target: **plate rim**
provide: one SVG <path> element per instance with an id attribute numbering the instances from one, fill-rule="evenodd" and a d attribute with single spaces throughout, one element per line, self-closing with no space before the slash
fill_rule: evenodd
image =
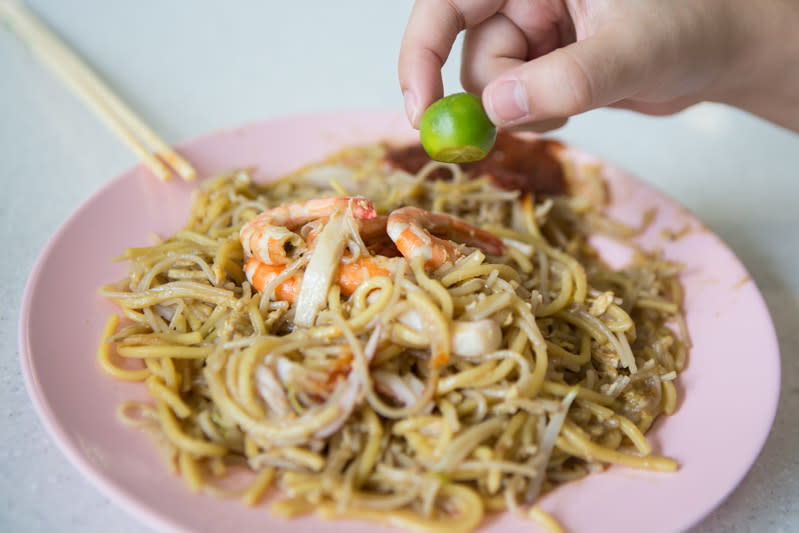
<path id="1" fill-rule="evenodd" d="M 194 532 L 175 519 L 164 515 L 142 502 L 93 466 L 68 435 L 67 430 L 58 420 L 40 387 L 32 362 L 29 334 L 34 293 L 52 252 L 53 246 L 67 233 L 71 226 L 101 196 L 135 174 L 138 169 L 145 169 L 140 162 L 121 172 L 89 194 L 59 225 L 40 250 L 25 284 L 18 322 L 18 349 L 24 384 L 37 416 L 56 446 L 91 485 L 125 511 L 135 520 L 164 531 Z M 761 455 L 766 442 L 772 431 L 779 403 L 781 380 L 781 357 L 779 341 L 773 319 L 762 292 L 746 266 L 728 244 L 705 224 L 700 217 L 654 185 L 613 161 L 593 155 L 577 144 L 563 143 L 569 148 L 602 162 L 603 166 L 613 169 L 648 189 L 661 199 L 682 210 L 693 220 L 700 223 L 717 243 L 731 255 L 751 281 L 759 309 L 769 329 L 768 343 L 771 347 L 763 352 L 773 353 L 773 393 L 768 401 L 764 400 L 763 405 L 768 408 L 767 430 L 760 435 L 756 444 L 757 453 L 736 469 L 735 481 L 723 492 L 717 495 L 712 505 L 707 505 L 683 521 L 686 529 L 695 525 L 710 514 L 732 493 L 736 490 Z M 345 110 L 299 113 L 254 120 L 213 130 L 177 144 L 178 152 L 192 145 L 224 136 L 234 135 L 249 129 L 277 125 L 282 122 L 313 121 L 335 119 L 353 120 L 355 116 L 376 117 L 390 121 L 401 115 L 395 111 L 383 110 L 355 109 Z"/>

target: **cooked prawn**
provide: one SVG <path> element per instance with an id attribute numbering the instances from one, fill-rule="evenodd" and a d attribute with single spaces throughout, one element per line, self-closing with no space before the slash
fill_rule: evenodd
<path id="1" fill-rule="evenodd" d="M 361 221 L 359 234 L 370 253 L 374 255 L 390 257 L 397 257 L 401 255 L 395 244 L 388 234 L 387 229 L 388 216 L 381 215 L 371 219 Z"/>
<path id="2" fill-rule="evenodd" d="M 247 279 L 250 283 L 257 291 L 262 292 L 266 286 L 285 270 L 286 265 L 277 265 L 267 264 L 261 261 L 256 256 L 250 256 L 246 262 L 244 270 Z M 274 297 L 279 300 L 293 302 L 299 293 L 300 283 L 297 277 L 289 277 L 274 288 Z"/>
<path id="3" fill-rule="evenodd" d="M 386 231 L 404 257 L 410 261 L 421 256 L 424 260 L 425 269 L 435 269 L 448 262 L 452 262 L 465 255 L 457 243 L 479 248 L 490 255 L 502 255 L 504 251 L 504 243 L 497 237 L 490 233 L 451 216 L 441 213 L 436 213 L 410 206 L 395 210 L 388 216 Z"/>
<path id="4" fill-rule="evenodd" d="M 331 197 L 315 199 L 303 202 L 285 204 L 262 213 L 243 226 L 240 232 L 240 239 L 246 256 L 253 256 L 267 265 L 284 265 L 297 257 L 308 246 L 303 238 L 293 231 L 313 220 L 328 217 L 334 213 L 350 210 L 355 219 L 366 220 L 376 217 L 376 212 L 370 201 L 361 197 Z"/>
<path id="5" fill-rule="evenodd" d="M 389 276 L 394 270 L 391 259 L 383 256 L 362 256 L 350 262 L 340 262 L 338 269 L 336 282 L 345 296 L 349 296 L 365 281 L 373 277 L 382 276 Z M 245 273 L 248 280 L 255 289 L 260 292 L 272 281 L 285 270 L 286 265 L 270 265 L 259 260 L 254 256 L 250 256 L 245 265 Z M 274 297 L 279 300 L 287 301 L 293 303 L 297 298 L 301 285 L 302 274 L 298 272 L 292 277 L 288 278 L 277 285 L 274 290 Z"/>

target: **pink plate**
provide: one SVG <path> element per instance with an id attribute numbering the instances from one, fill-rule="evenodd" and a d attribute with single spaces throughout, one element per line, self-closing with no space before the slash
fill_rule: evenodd
<path id="1" fill-rule="evenodd" d="M 125 247 L 147 245 L 151 234 L 168 235 L 181 228 L 187 216 L 193 185 L 174 180 L 163 185 L 139 166 L 126 172 L 95 193 L 60 227 L 39 257 L 26 288 L 19 327 L 21 361 L 28 390 L 43 423 L 66 455 L 98 488 L 139 519 L 161 531 L 262 531 L 373 532 L 381 529 L 367 523 L 327 522 L 311 517 L 286 522 L 271 516 L 266 506 L 249 509 L 238 503 L 190 493 L 181 479 L 169 473 L 146 435 L 120 426 L 115 417 L 115 406 L 124 400 L 143 397 L 142 385 L 117 382 L 102 374 L 95 362 L 96 346 L 106 319 L 116 308 L 96 295 L 97 286 L 124 277 L 126 265 L 109 261 Z M 649 435 L 657 452 L 674 458 L 682 465 L 676 474 L 651 473 L 616 467 L 562 487 L 544 497 L 541 503 L 568 531 L 669 532 L 685 529 L 706 515 L 739 483 L 760 452 L 775 416 L 779 387 L 779 353 L 774 329 L 762 297 L 745 269 L 725 244 L 692 215 L 664 195 L 617 168 L 603 166 L 613 197 L 610 213 L 618 219 L 636 223 L 646 209 L 657 207 L 658 218 L 642 239 L 645 246 L 663 248 L 667 257 L 687 265 L 682 278 L 686 292 L 688 327 L 694 344 L 686 370 L 679 377 L 678 413 L 658 422 Z M 415 136 L 401 116 L 387 113 L 362 112 L 315 115 L 266 121 L 196 139 L 180 147 L 204 177 L 236 167 L 256 166 L 259 180 L 277 176 L 348 144 L 372 142 L 379 139 L 408 140 Z M 505 513 L 486 519 L 482 531 L 509 533 L 536 530 L 530 522 Z M 603 251 L 611 262 L 621 257 L 619 248 L 604 244 Z M 664 228 L 687 233 L 671 242 L 663 237 Z"/>

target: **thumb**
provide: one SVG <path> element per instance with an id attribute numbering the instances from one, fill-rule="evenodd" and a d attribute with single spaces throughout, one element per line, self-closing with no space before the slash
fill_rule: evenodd
<path id="1" fill-rule="evenodd" d="M 500 126 L 510 126 L 570 116 L 598 107 L 611 104 L 635 94 L 641 82 L 650 72 L 652 62 L 643 49 L 646 45 L 637 40 L 628 32 L 607 31 L 563 47 L 505 72 L 486 86 L 482 95 L 484 106 L 492 122 Z"/>

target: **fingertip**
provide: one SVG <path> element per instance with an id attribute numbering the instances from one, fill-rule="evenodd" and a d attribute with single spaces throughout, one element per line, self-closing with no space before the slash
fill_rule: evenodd
<path id="1" fill-rule="evenodd" d="M 419 129 L 420 118 L 418 108 L 418 98 L 413 90 L 409 89 L 403 90 L 403 96 L 406 115 L 410 123 L 415 129 Z"/>
<path id="2" fill-rule="evenodd" d="M 405 103 L 406 113 L 412 125 L 418 127 L 423 113 L 428 106 L 443 96 L 443 82 L 441 76 L 441 69 L 446 61 L 457 36 L 462 30 L 478 25 L 502 8 L 503 0 L 482 0 L 478 2 L 445 2 L 437 0 L 420 1 L 414 3 L 400 47 L 399 58 L 399 80 Z"/>
<path id="3" fill-rule="evenodd" d="M 407 116 L 413 127 L 418 128 L 424 110 L 433 102 L 443 96 L 443 82 L 440 71 L 442 64 L 437 55 L 428 49 L 422 49 L 412 53 L 401 54 L 399 68 L 399 78 Z"/>

